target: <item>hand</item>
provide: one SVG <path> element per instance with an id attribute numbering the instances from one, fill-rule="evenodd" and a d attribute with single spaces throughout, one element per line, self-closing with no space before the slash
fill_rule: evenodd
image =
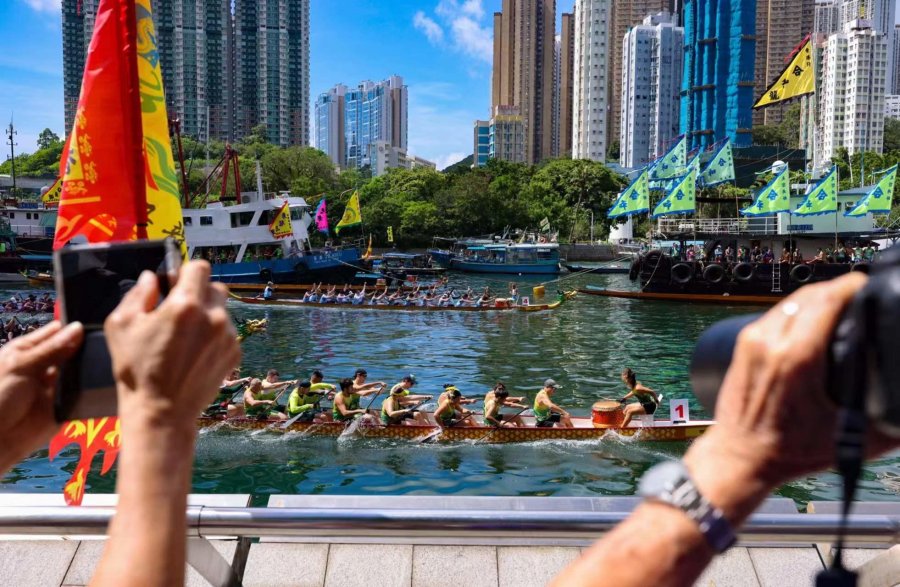
<path id="1" fill-rule="evenodd" d="M 619 403 L 622 404 L 626 403 L 627 399 L 623 397 L 618 400 Z"/>
<path id="2" fill-rule="evenodd" d="M 731 507 L 734 519 L 739 520 L 750 513 L 757 503 L 773 489 L 792 478 L 826 468 L 833 463 L 835 452 L 832 440 L 839 410 L 825 394 L 827 351 L 831 336 L 845 307 L 866 282 L 865 276 L 853 273 L 825 284 L 806 286 L 742 331 L 738 338 L 733 361 L 722 384 L 715 415 L 718 424 L 692 446 L 684 458 L 701 491 L 708 491 L 710 501 L 727 511 Z M 874 435 L 868 444 L 871 456 L 898 444 Z M 796 314 L 786 312 L 787 304 L 796 305 Z"/>
<path id="3" fill-rule="evenodd" d="M 83 339 L 83 328 L 80 323 L 73 323 L 63 328 L 59 322 L 54 321 L 32 333 L 12 340 L 0 349 L 0 444 L 3 448 L 0 454 L 0 473 L 4 471 L 46 443 L 58 427 L 53 418 L 53 398 L 60 365 L 77 351 Z"/>
<path id="4" fill-rule="evenodd" d="M 177 283 L 164 301 L 156 308 L 159 297 L 157 280 L 152 273 L 144 272 L 136 284 L 106 321 L 105 329 L 113 364 L 113 370 L 118 386 L 120 413 L 136 417 L 141 415 L 154 425 L 167 424 L 193 427 L 195 418 L 213 395 L 216 385 L 232 366 L 240 363 L 240 352 L 234 327 L 225 308 L 227 290 L 223 285 L 209 283 L 210 267 L 206 262 L 190 262 L 183 267 Z M 127 422 L 123 418 L 123 434 Z"/>

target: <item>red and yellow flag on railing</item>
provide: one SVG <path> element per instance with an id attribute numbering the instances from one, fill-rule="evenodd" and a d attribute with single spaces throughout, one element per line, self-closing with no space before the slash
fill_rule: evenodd
<path id="1" fill-rule="evenodd" d="M 178 186 L 168 129 L 168 121 L 150 0 L 101 0 L 87 57 L 76 117 L 61 163 L 62 187 L 54 247 L 58 248 L 75 239 L 97 242 L 173 237 L 186 252 Z M 71 443 L 78 445 L 81 453 L 74 472 L 64 489 L 66 502 L 71 505 L 81 504 L 92 462 L 98 453 L 105 452 L 100 474 L 105 474 L 114 463 L 120 447 L 119 423 L 117 417 L 67 422 L 50 444 L 50 459 Z"/>
<path id="2" fill-rule="evenodd" d="M 41 197 L 41 201 L 45 207 L 54 207 L 58 205 L 60 200 L 60 196 L 62 191 L 62 178 L 60 175 Z"/>

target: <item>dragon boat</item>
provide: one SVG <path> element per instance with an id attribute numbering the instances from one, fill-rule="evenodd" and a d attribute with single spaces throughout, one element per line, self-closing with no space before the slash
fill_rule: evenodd
<path id="1" fill-rule="evenodd" d="M 325 309 L 414 312 L 472 312 L 477 313 L 502 311 L 537 312 L 556 309 L 566 300 L 574 298 L 577 292 L 571 291 L 561 295 L 553 302 L 538 304 L 519 305 L 505 299 L 496 299 L 492 305 L 486 306 L 431 306 L 375 304 L 363 304 L 304 302 L 299 299 L 275 299 L 265 300 L 261 298 L 232 296 L 235 300 L 246 304 L 268 306 L 299 307 L 315 309 Z"/>
<path id="2" fill-rule="evenodd" d="M 598 402 L 593 406 L 591 417 L 572 417 L 573 428 L 537 428 L 533 416 L 521 416 L 526 427 L 455 426 L 442 429 L 435 425 L 386 425 L 364 421 L 359 423 L 353 434 L 365 438 L 378 438 L 417 441 L 459 442 L 472 441 L 488 443 L 519 443 L 549 440 L 596 440 L 610 434 L 641 441 L 664 442 L 681 442 L 693 440 L 705 432 L 715 422 L 707 420 L 675 421 L 649 418 L 645 421 L 634 420 L 628 427 L 621 427 L 625 411 L 615 402 Z M 199 429 L 224 426 L 240 430 L 259 430 L 268 429 L 320 437 L 337 437 L 348 432 L 345 423 L 336 422 L 318 423 L 294 422 L 286 429 L 282 428 L 285 422 L 246 418 L 200 417 L 197 422 Z M 429 412 L 423 412 L 432 420 L 434 416 Z"/>

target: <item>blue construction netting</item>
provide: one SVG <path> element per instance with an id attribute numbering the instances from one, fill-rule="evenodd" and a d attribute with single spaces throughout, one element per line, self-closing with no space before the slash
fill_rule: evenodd
<path id="1" fill-rule="evenodd" d="M 681 132 L 689 137 L 689 149 L 706 148 L 725 138 L 730 138 L 735 147 L 749 146 L 751 142 L 752 108 L 754 101 L 754 87 L 756 8 L 756 0 L 686 0 L 684 11 L 685 41 L 684 73 L 682 91 Z"/>

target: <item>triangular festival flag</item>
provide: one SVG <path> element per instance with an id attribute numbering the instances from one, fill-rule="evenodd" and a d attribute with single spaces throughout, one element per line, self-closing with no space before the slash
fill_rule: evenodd
<path id="1" fill-rule="evenodd" d="M 790 211 L 790 196 L 789 173 L 788 167 L 786 165 L 783 170 L 768 184 L 759 192 L 755 201 L 747 208 L 740 211 L 741 214 L 747 216 L 767 216 Z"/>
<path id="2" fill-rule="evenodd" d="M 653 218 L 657 218 L 670 215 L 676 215 L 691 214 L 695 212 L 696 204 L 696 183 L 697 173 L 696 169 L 691 169 L 689 173 L 682 178 L 656 207 L 653 212 Z"/>
<path id="3" fill-rule="evenodd" d="M 849 211 L 844 213 L 846 217 L 860 217 L 869 214 L 889 214 L 891 210 L 892 201 L 894 193 L 897 174 L 899 166 L 895 165 L 888 169 L 878 184 Z"/>
<path id="4" fill-rule="evenodd" d="M 837 194 L 838 190 L 837 181 L 837 169 L 835 165 L 829 172 L 809 193 L 806 198 L 792 214 L 800 216 L 811 216 L 837 213 Z"/>

